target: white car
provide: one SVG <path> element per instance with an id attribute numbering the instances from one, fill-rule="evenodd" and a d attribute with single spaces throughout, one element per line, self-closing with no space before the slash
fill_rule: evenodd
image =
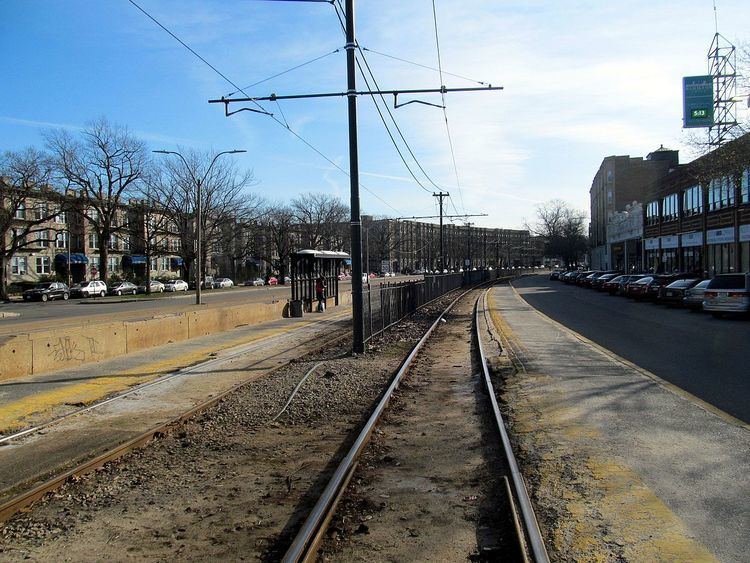
<path id="1" fill-rule="evenodd" d="M 107 286 L 103 281 L 97 280 L 90 281 L 84 281 L 74 285 L 71 289 L 71 296 L 90 297 L 97 296 L 104 297 L 107 292 Z"/>
<path id="2" fill-rule="evenodd" d="M 228 288 L 233 287 L 234 284 L 232 280 L 228 278 L 216 278 L 213 283 L 213 287 L 216 288 Z"/>
<path id="3" fill-rule="evenodd" d="M 150 293 L 161 293 L 165 291 L 165 285 L 161 282 L 157 280 L 151 280 L 150 285 Z M 142 285 L 138 286 L 138 293 L 146 293 L 146 287 L 145 283 Z"/>
<path id="4" fill-rule="evenodd" d="M 171 292 L 188 291 L 188 285 L 186 281 L 179 279 L 171 280 L 164 284 L 164 291 Z"/>
<path id="5" fill-rule="evenodd" d="M 251 285 L 254 286 L 263 286 L 265 285 L 265 281 L 261 278 L 257 278 L 251 282 Z"/>

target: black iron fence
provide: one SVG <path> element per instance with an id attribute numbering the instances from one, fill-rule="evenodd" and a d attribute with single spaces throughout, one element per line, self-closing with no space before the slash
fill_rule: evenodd
<path id="1" fill-rule="evenodd" d="M 469 287 L 480 283 L 521 274 L 526 271 L 519 269 L 510 270 L 499 269 L 495 270 L 476 270 L 467 272 L 432 275 L 425 275 L 424 280 L 376 284 L 367 284 L 363 289 L 363 313 L 365 328 L 365 342 L 382 332 L 422 306 L 451 291 L 463 287 Z"/>

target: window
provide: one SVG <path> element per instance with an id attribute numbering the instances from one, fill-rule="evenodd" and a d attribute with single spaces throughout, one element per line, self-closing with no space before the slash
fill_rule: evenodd
<path id="1" fill-rule="evenodd" d="M 49 238 L 47 230 L 36 231 L 36 241 L 38 246 L 45 248 L 49 247 Z"/>
<path id="2" fill-rule="evenodd" d="M 130 242 L 130 240 L 128 236 L 125 237 L 121 239 L 122 243 L 122 250 L 127 251 L 129 251 L 131 247 Z"/>
<path id="3" fill-rule="evenodd" d="M 34 208 L 34 220 L 41 220 L 48 215 L 48 208 L 46 203 L 37 203 Z"/>
<path id="4" fill-rule="evenodd" d="M 708 193 L 708 200 L 709 210 L 712 211 L 732 206 L 735 204 L 734 187 L 731 176 L 724 176 L 724 177 L 712 179 L 709 184 Z"/>
<path id="5" fill-rule="evenodd" d="M 151 260 L 151 265 L 150 267 L 152 271 L 158 271 L 158 259 L 155 258 Z"/>
<path id="6" fill-rule="evenodd" d="M 26 275 L 27 271 L 27 261 L 26 257 L 13 257 L 11 261 L 11 273 L 17 275 Z"/>
<path id="7" fill-rule="evenodd" d="M 683 216 L 689 216 L 703 213 L 703 192 L 700 185 L 696 185 L 685 190 L 683 194 Z"/>
<path id="8" fill-rule="evenodd" d="M 741 203 L 750 203 L 750 167 L 744 169 L 741 176 L 740 190 L 741 194 L 740 197 Z"/>
<path id="9" fill-rule="evenodd" d="M 63 211 L 58 211 L 58 212 L 54 217 L 54 219 L 53 219 L 55 223 L 67 223 L 67 213 Z"/>
<path id="10" fill-rule="evenodd" d="M 646 213 L 646 224 L 651 225 L 658 224 L 659 220 L 659 201 L 653 201 L 647 204 Z"/>
<path id="11" fill-rule="evenodd" d="M 15 240 L 18 246 L 22 246 L 26 244 L 26 237 L 24 231 L 21 229 L 12 229 L 12 239 Z"/>
<path id="12" fill-rule="evenodd" d="M 110 273 L 119 272 L 120 266 L 120 259 L 116 256 L 112 256 L 108 257 L 108 269 Z"/>
<path id="13" fill-rule="evenodd" d="M 25 219 L 26 217 L 26 207 L 24 202 L 20 202 L 18 206 L 15 213 L 15 218 L 18 219 Z"/>
<path id="14" fill-rule="evenodd" d="M 62 249 L 67 248 L 68 244 L 68 232 L 58 232 L 55 238 L 55 248 Z"/>
<path id="15" fill-rule="evenodd" d="M 110 249 L 119 250 L 119 240 L 117 236 L 117 235 L 112 234 L 114 235 L 110 235 L 109 247 Z"/>
<path id="16" fill-rule="evenodd" d="M 89 247 L 93 249 L 98 249 L 99 247 L 99 242 L 98 238 L 99 238 L 97 233 L 89 233 L 88 237 L 89 243 Z"/>
<path id="17" fill-rule="evenodd" d="M 161 269 L 162 271 L 166 271 L 170 270 L 170 262 L 169 258 L 165 257 L 164 256 L 161 260 Z"/>
<path id="18" fill-rule="evenodd" d="M 679 197 L 677 193 L 666 196 L 662 200 L 662 217 L 665 222 L 670 221 L 676 220 L 678 216 L 678 205 Z"/>
<path id="19" fill-rule="evenodd" d="M 40 275 L 46 274 L 50 274 L 51 270 L 50 266 L 51 262 L 50 257 L 36 257 L 36 273 Z"/>

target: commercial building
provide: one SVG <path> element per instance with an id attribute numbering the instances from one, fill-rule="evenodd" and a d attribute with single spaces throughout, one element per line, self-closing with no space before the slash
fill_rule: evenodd
<path id="1" fill-rule="evenodd" d="M 746 134 L 691 162 L 672 171 L 652 184 L 646 192 L 643 251 L 645 268 L 654 272 L 685 271 L 700 272 L 707 276 L 734 271 L 750 271 L 750 134 Z"/>
<path id="2" fill-rule="evenodd" d="M 616 267 L 623 267 L 627 261 L 629 267 L 640 267 L 639 261 L 642 254 L 640 246 L 641 233 L 634 232 L 622 224 L 633 220 L 628 218 L 644 200 L 645 193 L 648 187 L 671 170 L 678 167 L 678 152 L 661 147 L 645 157 L 609 156 L 604 158 L 592 182 L 590 190 L 590 209 L 591 219 L 589 232 L 590 248 L 590 266 L 595 269 L 610 269 Z M 609 239 L 609 234 L 615 235 L 615 240 Z"/>

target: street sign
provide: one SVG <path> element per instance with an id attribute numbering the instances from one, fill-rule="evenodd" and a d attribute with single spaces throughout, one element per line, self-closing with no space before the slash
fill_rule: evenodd
<path id="1" fill-rule="evenodd" d="M 711 127 L 713 124 L 713 110 L 714 106 L 713 91 L 713 77 L 709 75 L 703 76 L 683 77 L 683 128 L 694 128 Z"/>

